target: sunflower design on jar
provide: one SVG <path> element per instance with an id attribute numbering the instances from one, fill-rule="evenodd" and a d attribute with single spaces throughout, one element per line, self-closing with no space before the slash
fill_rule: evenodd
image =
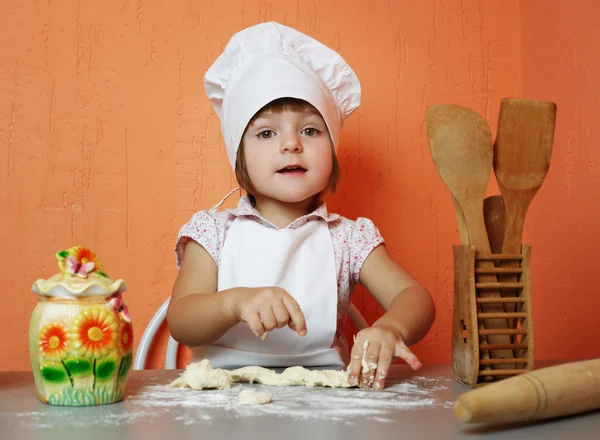
<path id="1" fill-rule="evenodd" d="M 94 307 L 81 312 L 76 319 L 70 336 L 76 352 L 81 356 L 89 358 L 98 358 L 107 355 L 116 348 L 118 339 L 118 325 L 115 319 L 115 315 L 111 308 L 107 307 Z"/>
<path id="2" fill-rule="evenodd" d="M 133 342 L 133 332 L 131 323 L 123 322 L 119 334 L 119 350 L 122 356 L 128 353 L 132 350 Z"/>
<path id="3" fill-rule="evenodd" d="M 68 348 L 68 335 L 66 330 L 63 325 L 54 323 L 44 326 L 40 332 L 39 343 L 40 350 L 45 358 L 58 361 L 63 360 Z"/>

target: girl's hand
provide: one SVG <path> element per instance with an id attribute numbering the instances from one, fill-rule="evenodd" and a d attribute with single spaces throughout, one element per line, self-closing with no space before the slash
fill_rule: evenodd
<path id="1" fill-rule="evenodd" d="M 403 341 L 399 332 L 390 326 L 377 326 L 364 329 L 357 333 L 351 355 L 351 360 L 348 368 L 350 385 L 358 385 L 363 388 L 383 389 L 385 385 L 385 379 L 392 361 L 396 358 L 402 358 L 415 370 L 419 369 L 422 365 L 418 359 L 410 350 Z M 369 342 L 365 353 L 364 349 L 365 341 Z"/>
<path id="2" fill-rule="evenodd" d="M 253 333 L 263 340 L 267 332 L 277 328 L 281 328 L 287 325 L 301 336 L 306 334 L 306 323 L 302 310 L 294 298 L 282 288 L 276 287 L 263 287 L 259 288 L 248 288 L 240 289 L 232 299 L 231 311 L 238 321 L 247 323 Z"/>

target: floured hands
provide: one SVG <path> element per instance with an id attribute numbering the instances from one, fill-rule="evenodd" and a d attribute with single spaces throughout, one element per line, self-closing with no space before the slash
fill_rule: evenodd
<path id="1" fill-rule="evenodd" d="M 348 368 L 350 384 L 366 388 L 383 389 L 385 385 L 385 380 L 392 362 L 396 357 L 404 360 L 415 370 L 419 369 L 422 365 L 414 353 L 407 347 L 398 331 L 388 326 L 377 326 L 361 330 L 356 336 L 354 345 L 352 349 L 350 362 Z"/>

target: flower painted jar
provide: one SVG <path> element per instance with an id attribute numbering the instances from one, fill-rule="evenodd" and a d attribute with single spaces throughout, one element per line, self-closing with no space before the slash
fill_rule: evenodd
<path id="1" fill-rule="evenodd" d="M 33 285 L 32 290 L 41 296 L 31 316 L 29 331 L 29 348 L 32 367 L 39 400 L 50 405 L 75 406 L 100 405 L 123 400 L 125 386 L 132 362 L 133 335 L 130 316 L 121 296 L 126 289 L 126 283 L 121 279 L 111 281 L 94 252 L 84 247 L 76 246 L 56 254 L 60 272 L 47 280 L 39 279 Z"/>

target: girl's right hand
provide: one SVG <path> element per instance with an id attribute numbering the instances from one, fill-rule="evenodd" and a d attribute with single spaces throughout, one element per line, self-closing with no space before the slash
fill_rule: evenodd
<path id="1" fill-rule="evenodd" d="M 240 289 L 232 299 L 231 311 L 238 321 L 247 323 L 253 333 L 263 339 L 267 332 L 277 328 L 288 326 L 302 337 L 307 332 L 304 314 L 295 299 L 283 289 L 278 287 L 261 287 L 259 288 L 248 288 Z"/>

